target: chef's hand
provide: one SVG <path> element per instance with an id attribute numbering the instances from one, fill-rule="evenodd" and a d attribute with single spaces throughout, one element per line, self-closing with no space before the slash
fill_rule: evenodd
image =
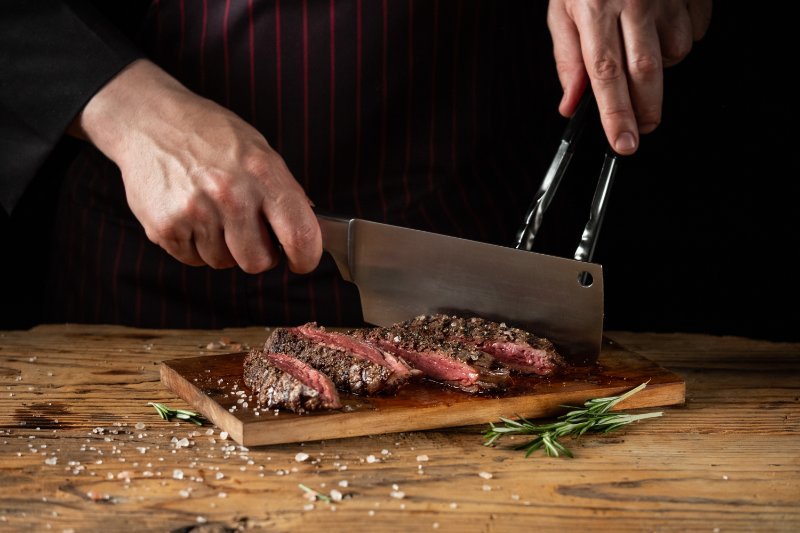
<path id="1" fill-rule="evenodd" d="M 315 269 L 321 255 L 321 233 L 309 200 L 280 157 L 260 133 L 232 112 L 191 92 L 155 65 L 140 59 L 121 72 L 93 97 L 72 125 L 70 132 L 85 137 L 120 167 L 130 208 L 143 226 L 149 239 L 186 264 L 226 268 L 238 264 L 245 272 L 258 273 L 277 265 L 279 253 L 268 232 L 269 224 L 283 249 L 293 272 L 304 273 Z"/>
<path id="2" fill-rule="evenodd" d="M 587 73 L 599 107 L 602 124 L 611 146 L 622 155 L 634 154 L 639 144 L 639 133 L 651 133 L 660 122 L 663 91 L 663 68 L 678 63 L 689 53 L 693 43 L 704 35 L 711 17 L 711 0 L 551 0 L 548 7 L 548 24 L 554 45 L 554 52 L 558 74 L 564 93 L 559 108 L 561 115 L 571 116 L 585 88 Z"/>

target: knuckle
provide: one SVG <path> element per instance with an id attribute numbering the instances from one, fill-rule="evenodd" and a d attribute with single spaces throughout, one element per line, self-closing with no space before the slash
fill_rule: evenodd
<path id="1" fill-rule="evenodd" d="M 318 235 L 317 227 L 308 223 L 303 223 L 294 227 L 289 234 L 287 243 L 283 243 L 283 245 L 298 250 L 303 250 L 314 244 Z"/>
<path id="2" fill-rule="evenodd" d="M 583 68 L 582 64 L 564 60 L 557 60 L 555 64 L 558 75 L 562 78 L 567 78 L 581 76 Z"/>
<path id="3" fill-rule="evenodd" d="M 603 81 L 615 81 L 620 79 L 623 75 L 623 71 L 619 61 L 612 57 L 604 56 L 595 60 L 592 64 L 592 73 L 594 78 Z"/>
<path id="4" fill-rule="evenodd" d="M 638 122 L 642 129 L 650 128 L 653 129 L 659 125 L 661 121 L 661 111 L 660 106 L 648 106 L 638 112 L 637 116 Z"/>
<path id="5" fill-rule="evenodd" d="M 240 268 L 248 274 L 258 274 L 271 269 L 277 265 L 277 259 L 269 253 L 263 253 L 256 256 L 243 259 L 239 263 Z"/>
<path id="6" fill-rule="evenodd" d="M 231 173 L 220 171 L 213 171 L 207 176 L 205 193 L 214 205 L 220 206 L 223 210 L 230 211 L 237 209 L 237 198 L 235 182 L 235 176 Z"/>
<path id="7" fill-rule="evenodd" d="M 605 104 L 600 107 L 600 114 L 607 119 L 617 120 L 626 119 L 631 112 L 631 109 L 626 107 Z"/>
<path id="8" fill-rule="evenodd" d="M 657 74 L 661 69 L 661 58 L 655 55 L 649 54 L 642 54 L 633 57 L 629 60 L 628 69 L 632 77 L 637 78 L 650 78 Z"/>
<path id="9" fill-rule="evenodd" d="M 672 39 L 662 48 L 662 55 L 664 63 L 668 65 L 675 65 L 685 58 L 690 53 L 692 46 L 692 38 L 688 34 L 680 38 Z"/>
<path id="10" fill-rule="evenodd" d="M 279 154 L 271 150 L 258 149 L 250 152 L 242 158 L 242 168 L 251 175 L 262 178 L 271 176 L 282 163 L 283 165 L 283 160 Z"/>
<path id="11" fill-rule="evenodd" d="M 181 240 L 177 225 L 173 217 L 165 215 L 155 218 L 146 228 L 146 234 L 150 240 L 162 246 L 166 243 L 174 243 Z"/>

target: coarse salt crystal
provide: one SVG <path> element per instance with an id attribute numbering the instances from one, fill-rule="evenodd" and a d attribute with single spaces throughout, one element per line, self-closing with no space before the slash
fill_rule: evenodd
<path id="1" fill-rule="evenodd" d="M 399 485 L 397 484 L 393 484 L 392 487 L 392 489 L 396 491 L 399 490 Z"/>
<path id="2" fill-rule="evenodd" d="M 137 422 L 134 427 L 137 430 L 143 430 L 147 427 L 146 426 L 145 424 L 141 422 Z"/>
<path id="3" fill-rule="evenodd" d="M 206 430 L 205 434 L 208 436 L 210 436 L 214 434 L 214 430 L 209 428 L 209 429 Z"/>
<path id="4" fill-rule="evenodd" d="M 221 431 L 219 435 L 222 440 L 227 440 L 228 436 L 228 432 L 224 431 Z"/>
<path id="5" fill-rule="evenodd" d="M 184 476 L 184 472 L 182 470 L 178 469 L 174 469 L 172 475 L 173 479 L 183 480 Z"/>
<path id="6" fill-rule="evenodd" d="M 388 449 L 382 449 L 380 453 L 383 455 L 388 455 L 390 453 Z"/>
<path id="7" fill-rule="evenodd" d="M 342 501 L 343 495 L 341 492 L 336 489 L 332 489 L 330 492 L 330 497 L 333 501 L 340 502 Z"/>
<path id="8" fill-rule="evenodd" d="M 218 494 L 218 498 L 225 498 L 227 497 L 227 493 L 225 492 L 219 492 Z"/>
<path id="9" fill-rule="evenodd" d="M 190 494 L 188 490 L 181 490 L 180 489 L 179 494 L 182 498 L 187 498 L 191 495 Z"/>
<path id="10" fill-rule="evenodd" d="M 425 462 L 429 461 L 429 459 L 428 455 L 422 454 L 424 455 L 418 455 L 415 459 L 419 462 Z"/>
<path id="11" fill-rule="evenodd" d="M 349 483 L 347 480 L 342 480 L 338 482 L 338 484 L 339 486 L 344 488 L 348 487 Z"/>
<path id="12" fill-rule="evenodd" d="M 303 506 L 303 510 L 306 511 L 310 511 L 314 509 L 315 507 L 316 506 L 312 503 L 308 503 Z"/>
<path id="13" fill-rule="evenodd" d="M 58 460 L 56 456 L 52 456 L 44 460 L 44 462 L 48 465 L 56 465 Z"/>
<path id="14" fill-rule="evenodd" d="M 491 491 L 492 489 L 490 485 L 486 484 L 485 483 L 482 487 L 483 491 Z"/>
<path id="15" fill-rule="evenodd" d="M 215 477 L 218 481 L 219 480 L 223 478 L 224 478 L 224 474 L 221 472 L 216 472 Z"/>
<path id="16" fill-rule="evenodd" d="M 204 524 L 208 521 L 207 520 L 205 517 L 201 516 L 197 516 L 196 519 L 197 523 L 202 524 Z"/>
<path id="17" fill-rule="evenodd" d="M 478 473 L 479 476 L 484 479 L 491 479 L 493 478 L 493 474 L 483 471 Z"/>
<path id="18" fill-rule="evenodd" d="M 390 496 L 393 498 L 397 499 L 401 499 L 405 498 L 405 493 L 402 491 L 400 491 L 395 490 L 390 492 Z"/>
<path id="19" fill-rule="evenodd" d="M 373 455 L 368 455 L 366 458 L 366 462 L 371 464 L 379 461 L 380 460 Z"/>
<path id="20" fill-rule="evenodd" d="M 300 452 L 296 454 L 295 459 L 296 462 L 302 462 L 306 461 L 309 457 L 308 453 Z"/>

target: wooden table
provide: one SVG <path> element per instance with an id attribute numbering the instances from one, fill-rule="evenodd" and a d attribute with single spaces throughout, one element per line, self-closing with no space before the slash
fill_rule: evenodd
<path id="1" fill-rule="evenodd" d="M 737 338 L 682 334 L 607 333 L 612 339 L 686 377 L 687 405 L 665 409 L 665 415 L 605 436 L 590 435 L 571 445 L 576 458 L 525 457 L 516 450 L 482 447 L 482 426 L 244 449 L 209 428 L 161 421 L 146 402 L 161 401 L 175 407 L 186 406 L 159 383 L 159 361 L 229 349 L 232 342 L 258 346 L 267 335 L 263 327 L 214 331 L 143 330 L 119 327 L 66 325 L 0 333 L 0 531 L 226 531 L 262 528 L 269 531 L 514 531 L 554 530 L 655 531 L 799 531 L 800 523 L 800 344 L 774 343 Z M 345 496 L 339 503 L 309 502 L 297 485 L 304 484 L 327 494 L 334 488 Z"/>

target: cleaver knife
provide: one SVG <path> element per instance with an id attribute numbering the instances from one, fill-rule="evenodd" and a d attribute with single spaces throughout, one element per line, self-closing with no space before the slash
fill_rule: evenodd
<path id="1" fill-rule="evenodd" d="M 600 352 L 603 321 L 603 279 L 601 265 L 358 219 L 348 219 L 318 214 L 324 249 L 332 255 L 344 280 L 354 283 L 359 290 L 364 320 L 377 326 L 386 326 L 424 314 L 443 313 L 481 317 L 514 326 L 551 340 L 572 365 L 594 364 Z"/>

